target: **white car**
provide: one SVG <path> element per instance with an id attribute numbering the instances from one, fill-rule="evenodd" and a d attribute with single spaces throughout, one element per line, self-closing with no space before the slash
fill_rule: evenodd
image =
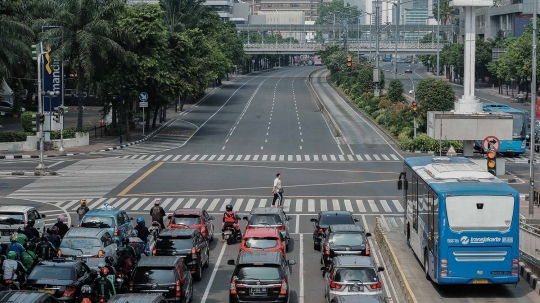
<path id="1" fill-rule="evenodd" d="M 6 244 L 10 243 L 10 236 L 17 231 L 19 227 L 24 226 L 27 221 L 31 220 L 35 221 L 34 227 L 37 229 L 41 236 L 45 231 L 45 224 L 43 220 L 45 215 L 39 213 L 34 207 L 26 206 L 0 206 L 0 244 Z"/>
<path id="2" fill-rule="evenodd" d="M 94 228 L 71 228 L 66 234 L 62 240 L 59 248 L 58 255 L 69 260 L 76 260 L 84 262 L 92 269 L 98 269 L 105 266 L 105 257 L 111 256 L 116 261 L 116 255 L 117 245 L 113 238 L 106 229 Z"/>

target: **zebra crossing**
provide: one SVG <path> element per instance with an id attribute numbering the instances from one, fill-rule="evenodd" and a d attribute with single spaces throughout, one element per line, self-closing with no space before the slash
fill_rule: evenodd
<path id="1" fill-rule="evenodd" d="M 504 157 L 505 160 L 510 162 L 519 163 L 529 163 L 530 157 L 527 155 L 519 155 L 521 156 L 513 157 Z M 535 155 L 535 160 L 536 162 L 540 161 L 540 157 L 536 156 Z"/>
<path id="2" fill-rule="evenodd" d="M 233 198 L 235 197 L 224 198 L 206 197 L 208 198 L 194 197 L 164 198 L 156 197 L 137 197 L 133 198 L 123 197 L 109 198 L 86 199 L 90 209 L 95 209 L 100 207 L 107 203 L 112 207 L 124 210 L 128 212 L 149 212 L 154 205 L 154 201 L 159 198 L 161 201 L 161 205 L 167 213 L 171 213 L 180 208 L 202 208 L 211 213 L 217 213 L 224 212 L 226 205 L 232 204 L 235 212 L 244 213 L 250 213 L 254 208 L 263 207 L 271 207 L 272 198 Z M 364 213 L 384 214 L 403 213 L 403 207 L 400 200 L 396 199 L 367 199 L 345 198 L 334 199 L 332 198 L 285 198 L 283 205 L 284 211 L 288 213 L 317 213 L 321 211 L 348 211 L 359 214 Z M 61 201 L 53 205 L 64 209 L 69 212 L 74 211 L 78 208 L 79 199 Z"/>
<path id="3" fill-rule="evenodd" d="M 142 155 L 129 155 L 119 156 L 116 158 L 168 162 L 194 161 L 199 162 L 232 162 L 241 161 L 264 162 L 321 162 L 352 162 L 375 161 L 401 161 L 395 154 L 377 154 L 333 155 L 259 155 L 228 155 L 206 154 L 202 155 L 198 154 L 190 155 L 155 155 Z"/>

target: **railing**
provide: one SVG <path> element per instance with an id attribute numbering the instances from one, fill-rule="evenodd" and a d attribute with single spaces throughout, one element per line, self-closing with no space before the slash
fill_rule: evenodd
<path id="1" fill-rule="evenodd" d="M 540 229 L 538 226 L 534 226 L 521 221 L 520 224 L 520 236 L 519 240 L 520 256 L 520 261 L 526 264 L 527 268 L 528 268 L 538 276 L 540 276 Z"/>
<path id="2" fill-rule="evenodd" d="M 398 297 L 398 302 L 412 302 L 416 303 L 417 301 L 411 289 L 401 268 L 397 257 L 394 252 L 390 247 L 389 241 L 384 232 L 380 222 L 380 218 L 376 217 L 376 225 L 374 233 L 377 243 L 379 247 L 379 251 L 385 261 L 386 266 L 385 270 L 392 281 L 394 285 L 399 285 L 396 289 L 396 294 Z"/>
<path id="3" fill-rule="evenodd" d="M 244 49 L 248 50 L 251 49 L 300 49 L 321 50 L 333 44 L 309 43 L 277 43 L 279 44 L 271 43 L 250 43 L 248 44 L 244 44 Z M 398 50 L 433 49 L 437 49 L 437 43 L 398 43 L 397 48 Z M 364 42 L 366 43 L 349 43 L 349 50 L 364 49 L 375 49 L 375 43 Z M 380 43 L 378 48 L 385 50 L 393 50 L 397 47 L 395 43 Z M 439 43 L 439 49 L 443 49 L 442 48 L 449 43 Z"/>
<path id="4" fill-rule="evenodd" d="M 107 124 L 103 124 L 105 125 L 91 127 L 86 129 L 86 130 L 89 134 L 94 133 L 94 138 L 103 137 L 105 137 L 107 134 Z M 98 135 L 99 133 L 99 137 Z"/>

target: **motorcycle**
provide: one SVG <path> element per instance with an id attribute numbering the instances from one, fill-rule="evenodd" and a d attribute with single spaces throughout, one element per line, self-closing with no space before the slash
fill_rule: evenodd
<path id="1" fill-rule="evenodd" d="M 127 293 L 128 291 L 128 284 L 127 277 L 126 275 L 122 273 L 118 273 L 115 279 L 115 281 L 114 286 L 118 293 Z"/>
<path id="2" fill-rule="evenodd" d="M 98 302 L 101 303 L 105 303 L 109 300 L 105 298 L 106 297 L 101 296 L 98 298 Z"/>
<path id="3" fill-rule="evenodd" d="M 11 280 L 6 280 L 5 279 L 4 284 L 7 289 L 14 290 L 19 290 L 20 288 L 18 284 L 19 284 L 19 282 Z"/>
<path id="4" fill-rule="evenodd" d="M 231 245 L 242 240 L 242 236 L 240 231 L 235 229 L 234 227 L 226 227 L 224 233 L 224 238 L 228 245 Z"/>

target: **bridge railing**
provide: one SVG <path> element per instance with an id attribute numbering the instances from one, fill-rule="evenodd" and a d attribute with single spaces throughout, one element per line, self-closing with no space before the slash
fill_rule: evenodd
<path id="1" fill-rule="evenodd" d="M 330 46 L 333 44 L 311 43 L 277 43 L 279 44 L 271 43 L 252 43 L 248 44 L 244 44 L 244 49 L 300 49 L 321 50 L 328 46 Z M 398 43 L 397 47 L 399 51 L 400 50 L 429 49 L 437 49 L 437 44 L 427 43 Z M 349 43 L 349 50 L 364 49 L 374 49 L 376 44 L 367 42 L 365 43 Z M 391 50 L 396 48 L 396 43 L 379 43 L 379 49 Z M 448 43 L 440 43 L 439 48 L 442 49 Z"/>
<path id="2" fill-rule="evenodd" d="M 540 228 L 537 226 L 525 223 L 523 220 L 520 223 L 520 236 L 519 245 L 521 256 L 520 261 L 526 264 L 529 269 L 538 276 L 540 276 Z"/>

